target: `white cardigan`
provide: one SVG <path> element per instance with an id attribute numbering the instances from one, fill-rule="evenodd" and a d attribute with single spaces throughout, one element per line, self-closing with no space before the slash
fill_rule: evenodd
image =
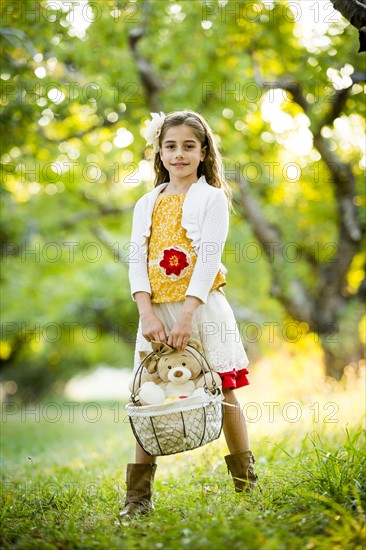
<path id="1" fill-rule="evenodd" d="M 192 240 L 192 245 L 197 255 L 197 259 L 188 288 L 185 295 L 195 296 L 205 303 L 215 278 L 219 270 L 224 274 L 228 271 L 221 262 L 221 258 L 227 236 L 229 223 L 228 205 L 226 196 L 223 190 L 209 185 L 203 175 L 197 182 L 191 185 L 184 200 L 182 210 L 182 225 L 186 232 L 188 238 Z M 131 297 L 135 302 L 134 293 L 141 291 L 152 293 L 148 275 L 147 262 L 148 242 L 151 231 L 153 209 L 157 198 L 161 191 L 167 187 L 169 181 L 159 185 L 139 199 L 134 207 L 131 241 L 132 250 L 129 261 L 129 278 L 131 290 Z"/>

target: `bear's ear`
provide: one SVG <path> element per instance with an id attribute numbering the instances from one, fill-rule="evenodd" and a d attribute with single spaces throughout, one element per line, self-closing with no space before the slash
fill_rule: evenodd
<path id="1" fill-rule="evenodd" d="M 203 349 L 200 341 L 197 340 L 193 338 L 192 338 L 188 341 L 188 345 L 192 346 L 192 347 L 201 352 L 203 351 Z"/>
<path id="2" fill-rule="evenodd" d="M 190 349 L 189 350 L 194 356 L 197 360 L 204 372 L 209 372 L 209 369 L 205 361 L 201 356 L 200 354 L 203 354 L 203 348 L 201 342 L 195 339 L 191 338 L 188 343 L 193 349 L 194 350 Z M 199 351 L 200 353 L 195 353 Z"/>
<path id="3" fill-rule="evenodd" d="M 157 372 L 157 365 L 159 357 L 159 356 L 154 353 L 155 354 L 150 354 L 150 358 L 149 356 L 147 360 L 145 360 L 144 366 L 146 370 L 149 374 L 153 374 Z M 141 354 L 143 352 L 140 352 L 140 356 Z"/>

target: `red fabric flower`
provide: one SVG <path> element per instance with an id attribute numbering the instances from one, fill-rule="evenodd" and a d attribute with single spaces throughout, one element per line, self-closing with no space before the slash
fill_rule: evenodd
<path id="1" fill-rule="evenodd" d="M 165 249 L 163 255 L 163 260 L 160 261 L 159 265 L 165 269 L 166 275 L 174 275 L 179 276 L 182 271 L 189 265 L 187 261 L 187 255 L 183 251 L 173 248 Z"/>

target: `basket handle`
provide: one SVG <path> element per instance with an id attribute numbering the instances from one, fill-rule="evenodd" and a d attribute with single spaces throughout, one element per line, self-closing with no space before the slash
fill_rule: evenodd
<path id="1" fill-rule="evenodd" d="M 219 388 L 218 388 L 213 375 L 213 371 L 206 358 L 201 352 L 192 346 L 188 344 L 186 347 L 187 348 L 189 347 L 195 350 L 196 353 L 198 353 L 206 364 L 210 375 L 211 375 L 211 377 L 213 389 L 211 390 L 208 389 L 207 381 L 206 376 L 209 373 L 206 373 L 202 364 L 194 354 L 191 350 L 186 350 L 193 355 L 199 363 L 201 367 L 202 372 L 204 379 L 204 389 L 206 393 L 211 392 L 214 396 L 219 390 Z"/>
<path id="2" fill-rule="evenodd" d="M 219 391 L 212 372 L 212 369 L 204 355 L 198 350 L 187 343 L 186 349 L 197 361 L 201 367 L 201 369 L 204 379 L 204 389 L 207 394 L 209 392 L 214 395 Z M 134 378 L 131 396 L 131 399 L 134 403 L 139 400 L 135 392 L 137 378 L 139 377 L 138 387 L 140 387 L 144 363 L 152 356 L 158 356 L 160 359 L 159 353 L 155 351 L 151 351 L 142 361 L 136 371 Z M 198 353 L 206 364 L 210 374 L 211 374 L 211 377 L 213 389 L 209 390 L 207 383 L 206 375 L 204 367 L 202 361 L 200 361 L 192 351 L 187 348 L 191 348 L 195 350 L 196 353 Z"/>

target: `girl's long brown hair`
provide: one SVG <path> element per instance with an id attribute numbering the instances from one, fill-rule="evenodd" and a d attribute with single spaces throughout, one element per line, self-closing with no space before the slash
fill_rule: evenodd
<path id="1" fill-rule="evenodd" d="M 230 211 L 232 207 L 232 192 L 229 185 L 226 180 L 224 172 L 222 159 L 214 138 L 212 131 L 204 118 L 199 114 L 193 111 L 187 110 L 174 112 L 167 115 L 162 126 L 159 138 L 159 147 L 161 147 L 162 141 L 167 130 L 171 127 L 185 124 L 191 128 L 200 142 L 202 147 L 206 147 L 206 155 L 204 161 L 200 162 L 197 172 L 198 177 L 205 176 L 207 182 L 214 187 L 222 188 L 227 197 L 229 207 Z M 154 183 L 155 187 L 160 184 L 169 180 L 169 173 L 162 163 L 159 152 L 157 152 L 154 159 L 155 181 Z"/>

